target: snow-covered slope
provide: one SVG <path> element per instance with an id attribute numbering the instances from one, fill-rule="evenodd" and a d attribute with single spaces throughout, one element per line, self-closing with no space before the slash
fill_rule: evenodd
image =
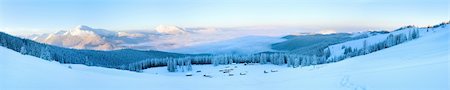
<path id="1" fill-rule="evenodd" d="M 227 66 L 198 65 L 193 67 L 194 71 L 203 70 L 199 73 L 192 72 L 194 76 L 190 77 L 184 76 L 184 73 L 168 73 L 165 67 L 157 68 L 151 68 L 141 73 L 95 67 L 87 67 L 83 65 L 71 65 L 72 69 L 67 68 L 69 65 L 63 65 L 29 56 L 25 56 L 0 46 L 0 90 L 6 90 L 29 89 L 53 89 L 58 90 L 65 89 L 129 89 L 162 89 L 166 90 L 171 89 L 198 90 L 224 89 L 241 90 L 297 90 L 301 89 L 320 90 L 347 90 L 351 89 L 356 90 L 449 90 L 449 38 L 450 34 L 449 30 L 444 30 L 439 32 L 431 33 L 420 38 L 373 53 L 344 60 L 339 62 L 322 65 L 297 68 L 287 68 L 286 66 L 264 65 L 227 65 L 232 67 L 237 66 L 233 72 L 235 76 L 229 76 L 218 71 Z M 264 75 L 263 70 L 270 70 L 275 68 L 279 72 L 270 72 Z M 214 78 L 206 78 L 202 76 L 204 74 L 212 75 Z M 247 72 L 246 75 L 239 75 L 240 72 Z"/>
<path id="2" fill-rule="evenodd" d="M 384 34 L 381 34 L 370 36 L 367 38 L 366 38 L 355 40 L 350 41 L 342 43 L 329 46 L 325 49 L 325 50 L 329 49 L 331 54 L 330 57 L 330 59 L 339 57 L 344 56 L 345 50 L 347 48 L 343 48 L 345 47 L 353 49 L 362 49 L 364 48 L 364 44 L 365 42 L 366 46 L 371 46 L 377 44 L 386 40 L 389 35 L 393 35 L 394 36 L 402 34 L 409 38 L 412 34 L 412 32 L 417 31 L 418 31 L 419 36 L 422 37 L 429 35 L 434 35 L 432 34 L 443 32 L 441 31 L 446 31 L 450 30 L 449 24 L 448 23 L 446 24 L 444 23 L 440 25 L 435 26 L 437 27 L 422 28 L 410 26 L 402 28 L 392 32 Z"/>
<path id="3" fill-rule="evenodd" d="M 46 37 L 45 38 L 41 37 L 32 38 L 32 40 L 58 46 L 71 48 L 80 49 L 85 49 L 104 50 L 112 50 L 120 47 L 117 47 L 113 41 L 106 39 L 107 38 L 113 37 L 117 36 L 117 32 L 110 31 L 102 29 L 95 29 L 84 25 L 80 25 L 68 31 L 61 31 L 54 33 L 50 34 Z"/>
<path id="4" fill-rule="evenodd" d="M 75 28 L 71 30 L 66 33 L 65 34 L 65 35 L 69 34 L 75 36 L 93 35 L 108 36 L 116 36 L 117 34 L 117 32 L 110 31 L 102 29 L 94 29 L 90 27 L 84 25 L 80 25 Z"/>
<path id="5" fill-rule="evenodd" d="M 0 61 L 0 74 L 0 90 L 9 90 L 32 89 L 52 89 L 56 90 L 61 89 L 80 89 L 89 88 L 93 89 L 97 86 L 105 89 L 108 88 L 114 88 L 121 87 L 112 83 L 118 81 L 134 80 L 129 78 L 135 76 L 133 75 L 138 75 L 132 72 L 110 69 L 103 68 L 99 67 L 89 67 L 82 65 L 72 65 L 74 69 L 69 69 L 68 66 L 63 65 L 56 62 L 51 62 L 31 56 L 23 55 L 0 46 L 0 57 L 2 58 Z M 88 69 L 86 70 L 80 70 L 81 69 Z M 75 70 L 78 68 L 79 70 Z"/>

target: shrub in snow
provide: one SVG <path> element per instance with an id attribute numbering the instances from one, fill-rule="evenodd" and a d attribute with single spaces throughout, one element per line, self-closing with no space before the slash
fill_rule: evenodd
<path id="1" fill-rule="evenodd" d="M 230 73 L 228 76 L 233 76 L 235 75 Z"/>
<path id="2" fill-rule="evenodd" d="M 73 68 L 69 65 L 68 68 L 71 69 Z"/>
<path id="3" fill-rule="evenodd" d="M 191 73 L 187 73 L 186 76 L 193 76 L 193 74 Z"/>
<path id="4" fill-rule="evenodd" d="M 206 74 L 202 76 L 206 77 L 213 78 L 211 77 L 213 76 L 209 75 Z"/>
<path id="5" fill-rule="evenodd" d="M 278 70 L 274 69 L 272 69 L 271 72 L 278 72 Z"/>
<path id="6" fill-rule="evenodd" d="M 229 73 L 231 71 L 225 71 L 222 73 Z"/>
<path id="7" fill-rule="evenodd" d="M 234 69 L 223 69 L 223 73 L 229 73 Z"/>
<path id="8" fill-rule="evenodd" d="M 241 72 L 240 75 L 246 75 L 247 72 Z"/>

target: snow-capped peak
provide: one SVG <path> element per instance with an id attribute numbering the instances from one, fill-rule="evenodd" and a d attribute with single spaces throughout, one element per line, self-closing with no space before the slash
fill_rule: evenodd
<path id="1" fill-rule="evenodd" d="M 185 30 L 181 28 L 176 26 L 162 25 L 160 25 L 155 28 L 155 29 L 158 33 L 165 34 L 170 34 L 172 35 L 177 34 L 182 34 L 187 32 L 183 31 Z"/>
<path id="2" fill-rule="evenodd" d="M 89 27 L 85 25 L 80 25 L 75 28 L 70 30 L 65 34 L 68 35 L 78 36 L 89 35 L 94 35 L 109 36 L 113 36 L 117 35 L 117 32 L 105 30 L 106 29 L 96 29 Z"/>
<path id="3" fill-rule="evenodd" d="M 54 33 L 52 34 L 61 35 L 65 35 L 63 34 L 67 33 L 67 31 L 62 30 Z"/>
<path id="4" fill-rule="evenodd" d="M 85 25 L 79 25 L 74 29 L 79 30 L 91 30 L 92 28 Z"/>

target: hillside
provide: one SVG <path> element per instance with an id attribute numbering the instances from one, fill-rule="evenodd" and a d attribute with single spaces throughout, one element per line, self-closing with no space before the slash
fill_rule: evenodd
<path id="1" fill-rule="evenodd" d="M 0 33 L 0 46 L 5 47 L 24 54 L 33 56 L 53 61 L 57 61 L 61 63 L 74 64 L 82 64 L 92 66 L 98 66 L 112 68 L 120 68 L 120 66 L 150 58 L 157 58 L 176 57 L 193 56 L 188 54 L 183 54 L 173 53 L 158 51 L 151 50 L 145 51 L 126 49 L 108 51 L 86 50 L 71 49 L 67 48 L 61 47 L 40 43 L 27 39 L 17 37 L 1 32 Z"/>
<path id="2" fill-rule="evenodd" d="M 243 65 L 243 64 L 219 66 L 215 67 L 211 65 L 197 65 L 193 67 L 194 71 L 203 70 L 199 73 L 192 72 L 193 77 L 186 77 L 184 73 L 169 73 L 163 68 L 152 68 L 140 73 L 97 67 L 87 67 L 83 65 L 65 65 L 40 59 L 30 56 L 21 54 L 6 48 L 0 46 L 0 74 L 0 87 L 2 90 L 33 89 L 95 89 L 166 89 L 205 90 L 215 89 L 254 90 L 270 90 L 274 89 L 291 90 L 305 89 L 324 90 L 346 90 L 350 89 L 359 90 L 384 90 L 388 89 L 403 90 L 448 90 L 449 81 L 449 56 L 449 30 L 443 30 L 440 32 L 432 33 L 417 39 L 369 54 L 348 59 L 340 62 L 292 69 L 285 66 L 265 65 Z M 236 73 L 247 71 L 247 75 L 242 75 L 228 76 L 217 71 L 227 66 L 237 66 L 236 70 L 231 73 Z M 272 70 L 277 68 L 278 72 L 271 72 L 264 75 L 263 70 Z M 212 75 L 212 78 L 206 78 L 202 76 L 204 74 Z"/>
<path id="3" fill-rule="evenodd" d="M 403 27 L 389 33 L 380 34 L 360 39 L 350 41 L 337 44 L 328 46 L 324 51 L 330 51 L 330 55 L 329 59 L 344 58 L 352 57 L 355 56 L 362 55 L 380 50 L 391 47 L 404 42 L 422 37 L 424 37 L 428 35 L 433 35 L 436 33 L 444 32 L 449 30 L 450 29 L 448 21 L 447 23 L 443 23 L 436 25 L 432 27 L 421 27 L 409 26 Z"/>

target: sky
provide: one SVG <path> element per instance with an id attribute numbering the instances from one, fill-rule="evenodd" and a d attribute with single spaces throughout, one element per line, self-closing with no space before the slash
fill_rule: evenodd
<path id="1" fill-rule="evenodd" d="M 449 0 L 0 0 L 0 31 L 16 34 L 52 32 L 73 28 L 78 25 L 85 25 L 97 28 L 102 28 L 112 30 L 127 30 L 152 29 L 158 25 L 174 25 L 182 27 L 267 27 L 288 27 L 311 28 L 319 30 L 343 32 L 373 30 L 386 30 L 398 28 L 402 26 L 409 25 L 427 26 L 450 20 L 449 11 Z"/>

